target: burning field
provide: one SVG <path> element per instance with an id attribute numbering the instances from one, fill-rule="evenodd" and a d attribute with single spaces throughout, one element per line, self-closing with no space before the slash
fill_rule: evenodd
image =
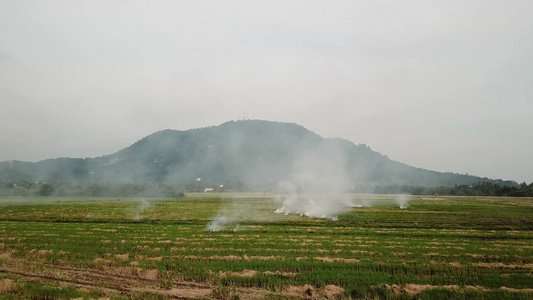
<path id="1" fill-rule="evenodd" d="M 475 198 L 344 195 L 308 195 L 297 198 L 251 194 L 216 196 L 192 195 L 183 200 L 145 199 L 39 199 L 23 203 L 16 199 L 0 199 L 0 298 L 19 299 L 325 299 L 533 299 L 533 199 Z"/>

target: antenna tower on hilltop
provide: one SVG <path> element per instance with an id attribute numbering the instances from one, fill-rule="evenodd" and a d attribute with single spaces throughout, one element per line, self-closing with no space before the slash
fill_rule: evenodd
<path id="1" fill-rule="evenodd" d="M 255 120 L 255 111 L 252 111 L 252 115 L 251 119 L 246 110 L 247 109 L 243 109 L 242 114 L 242 116 L 239 112 L 237 115 L 237 121 L 254 120 Z"/>

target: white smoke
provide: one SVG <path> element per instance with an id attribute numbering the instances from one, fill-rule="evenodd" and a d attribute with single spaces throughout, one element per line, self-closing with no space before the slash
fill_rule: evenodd
<path id="1" fill-rule="evenodd" d="M 263 215 L 254 205 L 255 202 L 244 199 L 237 200 L 233 199 L 231 200 L 220 200 L 226 202 L 226 204 L 223 208 L 219 210 L 217 214 L 207 226 L 204 230 L 216 232 L 224 230 L 233 227 L 233 231 L 239 231 L 239 222 L 260 221 L 267 221 L 268 217 Z"/>
<path id="2" fill-rule="evenodd" d="M 139 203 L 135 211 L 134 210 L 134 215 L 133 219 L 135 220 L 139 220 L 143 219 L 143 214 L 145 210 L 146 209 L 151 206 L 150 202 L 143 198 L 141 199 L 139 199 Z"/>
<path id="3" fill-rule="evenodd" d="M 370 207 L 384 201 L 380 199 L 376 203 L 372 197 L 354 195 L 347 193 L 352 190 L 354 174 L 346 167 L 353 164 L 349 159 L 349 152 L 350 147 L 346 147 L 345 141 L 332 139 L 314 148 L 310 148 L 306 145 L 302 145 L 304 152 L 298 152 L 299 157 L 289 166 L 283 181 L 279 182 L 276 188 L 277 199 L 278 205 L 274 212 L 278 214 L 306 216 L 312 218 L 323 218 L 336 221 L 341 214 L 349 212 L 353 207 Z M 255 207 L 246 207 L 246 201 L 233 201 L 230 206 L 223 207 L 208 225 L 206 230 L 213 231 L 219 231 L 238 224 L 244 221 L 261 221 L 256 214 Z M 409 195 L 400 195 L 393 200 L 390 198 L 385 200 L 390 206 L 391 200 L 403 209 L 408 207 Z M 260 177 L 261 172 L 265 172 L 263 168 L 258 168 L 253 176 Z"/>
<path id="4" fill-rule="evenodd" d="M 326 218 L 334 221 L 338 220 L 338 215 L 348 211 L 352 205 L 351 200 L 348 195 L 344 193 L 348 190 L 349 184 L 345 166 L 345 156 L 342 152 L 342 148 L 334 143 L 331 143 L 314 151 L 298 159 L 292 168 L 292 172 L 289 180 L 279 183 L 277 187 L 277 193 L 282 204 L 275 212 L 279 214 L 291 214 L 316 218 Z M 302 191 L 307 194 L 301 194 Z"/>
<path id="5" fill-rule="evenodd" d="M 351 206 L 353 207 L 360 208 L 367 207 L 371 207 L 373 206 L 372 201 L 368 197 L 360 196 L 356 196 L 358 197 L 354 197 L 351 201 Z"/>
<path id="6" fill-rule="evenodd" d="M 222 215 L 217 215 L 207 226 L 206 230 L 216 232 L 224 230 L 227 227 L 233 225 L 236 220 L 232 220 L 226 216 Z"/>
<path id="7" fill-rule="evenodd" d="M 408 204 L 411 198 L 411 196 L 406 194 L 400 194 L 402 195 L 397 195 L 394 197 L 394 201 L 399 205 L 400 209 L 406 209 L 408 208 Z"/>
<path id="8" fill-rule="evenodd" d="M 339 214 L 350 208 L 346 205 L 334 198 L 330 198 L 330 196 L 311 196 L 301 197 L 296 195 L 287 198 L 283 198 L 283 205 L 275 211 L 275 213 L 289 215 L 287 214 L 292 214 L 314 218 L 326 218 L 333 221 L 337 221 Z"/>

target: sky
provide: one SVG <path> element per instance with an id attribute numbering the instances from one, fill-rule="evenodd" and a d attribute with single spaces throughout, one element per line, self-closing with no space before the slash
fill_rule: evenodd
<path id="1" fill-rule="evenodd" d="M 533 0 L 410 1 L 289 1 L 68 1 L 0 0 L 0 161 L 16 160 L 33 161 L 59 157 L 95 157 L 113 153 L 158 130 L 169 129 L 183 130 L 216 125 L 242 117 L 245 110 L 248 118 L 297 123 L 324 137 L 340 137 L 358 144 L 364 144 L 394 160 L 426 169 L 533 183 Z"/>

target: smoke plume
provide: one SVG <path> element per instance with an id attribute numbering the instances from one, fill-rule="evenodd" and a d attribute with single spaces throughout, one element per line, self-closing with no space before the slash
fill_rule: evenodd
<path id="1" fill-rule="evenodd" d="M 294 164 L 288 181 L 280 182 L 277 187 L 278 198 L 281 202 L 281 206 L 275 212 L 281 214 L 292 214 L 316 218 L 326 218 L 334 221 L 338 220 L 338 215 L 348 211 L 351 206 L 351 199 L 346 195 L 349 185 L 349 177 L 346 170 L 346 155 L 336 143 L 332 142 L 307 153 L 298 159 Z"/>
<path id="2" fill-rule="evenodd" d="M 140 200 L 139 198 L 139 203 L 137 207 L 134 212 L 134 216 L 133 219 L 135 220 L 139 220 L 143 219 L 143 214 L 145 210 L 146 209 L 151 205 L 150 202 L 143 198 L 141 198 Z"/>
<path id="3" fill-rule="evenodd" d="M 403 194 L 401 195 L 396 195 L 394 198 L 395 202 L 399 205 L 400 209 L 407 209 L 408 207 L 408 203 L 410 200 L 410 195 Z"/>
<path id="4" fill-rule="evenodd" d="M 258 209 L 256 202 L 245 199 L 232 199 L 228 200 L 220 200 L 225 202 L 225 206 L 219 210 L 217 214 L 207 226 L 205 230 L 216 232 L 232 228 L 235 231 L 239 230 L 239 223 L 246 222 L 266 222 L 272 220 L 272 217 Z"/>

